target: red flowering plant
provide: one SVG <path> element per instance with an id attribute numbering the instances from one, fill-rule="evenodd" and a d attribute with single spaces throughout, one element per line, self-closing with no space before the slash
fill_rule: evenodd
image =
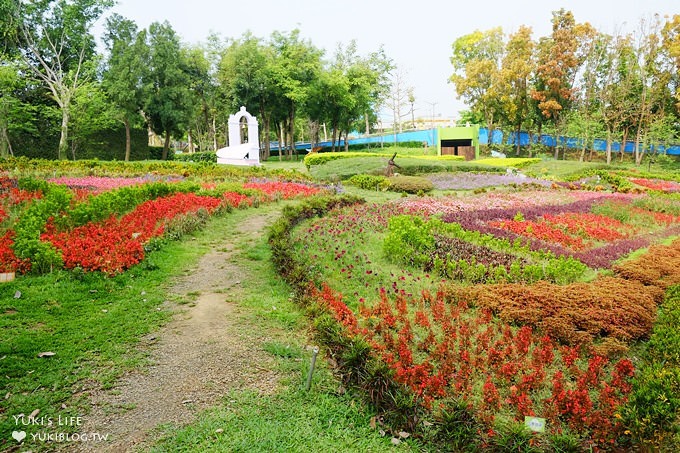
<path id="1" fill-rule="evenodd" d="M 91 222 L 68 231 L 57 231 L 51 219 L 40 239 L 51 243 L 61 251 L 65 268 L 70 269 L 80 267 L 88 271 L 99 271 L 112 275 L 119 273 L 144 259 L 144 249 L 143 244 L 152 238 L 162 236 L 167 222 L 180 215 L 194 213 L 201 209 L 212 212 L 219 207 L 221 200 L 217 198 L 201 196 L 190 193 L 179 193 L 164 197 L 142 203 L 133 211 L 119 218 L 112 216 L 102 222 Z"/>
<path id="2" fill-rule="evenodd" d="M 407 297 L 403 292 L 390 297 L 385 289 L 381 290 L 379 299 L 370 306 L 362 303 L 358 316 L 343 302 L 342 296 L 324 284 L 321 290 L 313 293 L 318 303 L 330 311 L 349 337 L 359 337 L 372 346 L 374 356 L 388 365 L 395 381 L 409 389 L 424 408 L 431 410 L 451 397 L 464 398 L 474 410 L 480 420 L 492 428 L 496 417 L 524 420 L 524 416 L 542 416 L 557 427 L 567 428 L 585 437 L 592 436 L 614 443 L 623 430 L 617 415 L 617 408 L 626 401 L 633 372 L 632 363 L 626 358 L 611 364 L 607 358 L 590 353 L 587 349 L 559 347 L 549 336 L 536 334 L 530 327 L 513 328 L 493 318 L 490 311 L 473 309 L 465 300 L 451 300 L 441 291 L 434 295 L 425 292 L 419 297 Z"/>

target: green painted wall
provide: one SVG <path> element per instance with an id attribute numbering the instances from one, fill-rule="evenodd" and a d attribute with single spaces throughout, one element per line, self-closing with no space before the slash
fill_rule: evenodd
<path id="1" fill-rule="evenodd" d="M 472 140 L 472 144 L 475 148 L 475 158 L 479 158 L 479 125 L 470 125 L 470 126 L 437 128 L 437 147 L 438 155 L 441 155 L 441 140 L 468 139 Z"/>

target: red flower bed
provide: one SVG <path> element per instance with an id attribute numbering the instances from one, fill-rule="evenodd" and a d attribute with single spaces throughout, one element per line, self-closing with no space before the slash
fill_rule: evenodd
<path id="1" fill-rule="evenodd" d="M 489 222 L 489 226 L 511 231 L 513 233 L 528 237 L 532 237 L 544 241 L 552 243 L 557 243 L 576 251 L 584 249 L 588 247 L 590 243 L 585 241 L 580 237 L 569 235 L 559 228 L 553 226 L 546 222 L 541 221 L 537 222 L 533 221 L 515 220 L 504 220 L 500 221 Z"/>
<path id="2" fill-rule="evenodd" d="M 653 190 L 657 190 L 661 191 L 670 192 L 680 191 L 680 184 L 672 181 L 659 180 L 655 180 L 640 178 L 633 178 L 629 180 L 636 184 Z"/>
<path id="3" fill-rule="evenodd" d="M 545 215 L 543 219 L 552 224 L 565 228 L 571 234 L 606 242 L 610 242 L 627 237 L 633 232 L 631 227 L 615 219 L 601 215 L 589 213 L 566 213 L 558 215 Z"/>
<path id="4" fill-rule="evenodd" d="M 10 230 L 0 237 L 0 272 L 20 272 L 24 273 L 30 271 L 30 262 L 27 260 L 18 259 L 15 254 L 12 247 L 15 233 Z"/>
<path id="5" fill-rule="evenodd" d="M 223 195 L 224 200 L 229 206 L 236 207 L 241 207 L 239 206 L 244 205 L 253 206 L 253 198 L 243 194 L 235 192 L 225 192 Z"/>
<path id="6" fill-rule="evenodd" d="M 310 196 L 319 193 L 321 189 L 305 185 L 300 183 L 288 182 L 269 181 L 267 182 L 252 182 L 244 184 L 243 187 L 247 189 L 256 189 L 271 197 L 277 195 L 284 199 L 294 198 L 300 196 Z"/>
<path id="7" fill-rule="evenodd" d="M 162 236 L 166 222 L 179 215 L 193 213 L 201 209 L 213 212 L 220 204 L 222 200 L 212 197 L 198 196 L 191 193 L 178 193 L 171 196 L 148 201 L 139 205 L 135 210 L 119 219 L 113 216 L 103 222 L 87 224 L 67 232 L 57 232 L 51 222 L 48 223 L 46 231 L 40 238 L 44 241 L 49 241 L 62 252 L 65 268 L 70 269 L 80 267 L 88 271 L 101 271 L 110 275 L 119 273 L 144 259 L 143 244 L 153 237 Z"/>
<path id="8" fill-rule="evenodd" d="M 342 296 L 324 285 L 321 290 L 312 289 L 312 294 L 320 304 L 332 313 L 350 338 L 359 336 L 371 345 L 374 356 L 386 363 L 392 371 L 394 380 L 409 389 L 424 407 L 433 408 L 452 397 L 464 399 L 477 418 L 489 428 L 493 427 L 494 419 L 501 416 L 523 421 L 525 416 L 545 417 L 557 429 L 567 429 L 613 444 L 624 429 L 616 415 L 631 389 L 630 380 L 633 374 L 633 365 L 627 358 L 611 364 L 605 357 L 580 349 L 559 345 L 549 336 L 536 334 L 529 325 L 516 329 L 494 320 L 490 310 L 473 310 L 464 300 L 452 301 L 442 292 L 432 295 L 424 291 L 420 299 L 398 294 L 392 301 L 385 290 L 381 290 L 380 299 L 371 306 L 361 306 L 357 317 L 342 301 Z"/>

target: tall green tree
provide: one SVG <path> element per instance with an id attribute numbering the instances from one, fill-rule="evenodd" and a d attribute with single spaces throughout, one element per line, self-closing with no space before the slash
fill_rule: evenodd
<path id="1" fill-rule="evenodd" d="M 74 95 L 72 101 L 71 122 L 69 140 L 71 159 L 76 160 L 83 144 L 87 143 L 89 139 L 104 131 L 113 129 L 119 120 L 119 111 L 111 102 L 98 82 L 89 82 L 80 86 Z"/>
<path id="2" fill-rule="evenodd" d="M 145 30 L 140 32 L 134 22 L 119 15 L 115 14 L 107 19 L 104 40 L 108 51 L 108 55 L 103 74 L 103 85 L 108 97 L 117 108 L 117 116 L 124 126 L 126 135 L 125 146 L 125 161 L 129 161 L 131 152 L 131 126 L 141 122 L 141 113 L 144 103 L 144 83 L 149 55 Z"/>
<path id="3" fill-rule="evenodd" d="M 164 136 L 164 144 L 161 158 L 166 161 L 172 136 L 181 137 L 186 130 L 194 104 L 190 86 L 191 82 L 179 37 L 167 21 L 163 23 L 152 23 L 149 28 L 149 62 L 146 83 L 146 88 L 148 93 L 144 110 L 153 131 L 158 134 Z"/>
<path id="4" fill-rule="evenodd" d="M 59 159 L 67 158 L 69 124 L 71 113 L 71 104 L 76 91 L 93 76 L 95 66 L 92 60 L 95 54 L 95 42 L 91 30 L 94 23 L 106 9 L 113 5 L 112 0 L 45 0 L 36 2 L 19 1 L 19 18 L 17 37 L 22 56 L 31 74 L 47 87 L 52 98 L 60 108 L 62 114 L 60 138 L 57 155 Z"/>
<path id="5" fill-rule="evenodd" d="M 283 107 L 287 113 L 286 123 L 289 157 L 295 149 L 295 120 L 298 109 L 304 106 L 308 99 L 310 90 L 320 73 L 323 51 L 315 47 L 310 41 L 300 38 L 300 30 L 294 30 L 290 33 L 274 32 L 270 40 L 275 53 L 274 63 L 271 73 L 275 84 L 283 94 Z"/>
<path id="6" fill-rule="evenodd" d="M 276 124 L 279 118 L 284 118 L 287 112 L 280 112 L 280 106 L 284 98 L 283 89 L 276 85 L 274 75 L 274 51 L 272 47 L 248 32 L 237 40 L 232 41 L 224 51 L 221 58 L 216 76 L 220 89 L 224 95 L 227 108 L 231 111 L 237 111 L 241 106 L 245 106 L 248 111 L 257 113 L 262 126 L 263 148 L 261 152 L 261 159 L 267 159 L 270 154 L 270 133 L 272 124 Z"/>
<path id="7" fill-rule="evenodd" d="M 0 157 L 7 157 L 14 154 L 11 137 L 16 134 L 23 133 L 36 133 L 35 114 L 38 107 L 25 100 L 21 94 L 27 90 L 27 79 L 20 76 L 25 70 L 19 61 L 9 61 L 0 65 Z"/>

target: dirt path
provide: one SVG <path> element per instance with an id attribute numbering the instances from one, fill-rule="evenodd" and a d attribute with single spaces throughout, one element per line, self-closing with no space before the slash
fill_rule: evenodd
<path id="1" fill-rule="evenodd" d="M 95 392 L 91 395 L 92 411 L 85 417 L 80 432 L 108 435 L 107 442 L 83 442 L 74 450 L 72 444 L 68 451 L 127 452 L 149 445 L 154 439 L 153 430 L 161 424 L 183 425 L 193 421 L 197 412 L 215 405 L 231 390 L 250 388 L 266 393 L 273 391 L 278 383 L 273 360 L 239 323 L 239 308 L 237 304 L 241 283 L 249 279 L 245 270 L 235 263 L 233 258 L 241 248 L 251 245 L 261 238 L 267 225 L 274 221 L 280 211 L 261 213 L 255 211 L 233 231 L 227 233 L 219 244 L 212 244 L 212 251 L 204 255 L 193 271 L 175 283 L 171 292 L 182 295 L 199 295 L 194 304 L 173 307 L 177 312 L 173 320 L 161 330 L 143 340 L 150 349 L 149 358 L 151 365 L 143 370 L 124 376 L 112 390 Z"/>

